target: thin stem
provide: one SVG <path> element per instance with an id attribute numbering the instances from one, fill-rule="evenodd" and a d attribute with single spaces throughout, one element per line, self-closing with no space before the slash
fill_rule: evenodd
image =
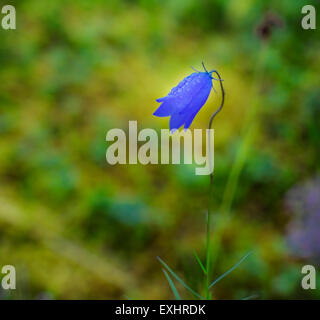
<path id="1" fill-rule="evenodd" d="M 223 81 L 218 71 L 214 70 L 213 73 L 216 73 L 219 79 L 220 86 L 221 90 L 222 97 L 221 98 L 221 102 L 219 108 L 212 114 L 210 119 L 208 128 L 209 130 L 212 128 L 212 124 L 215 117 L 221 110 L 223 108 L 225 99 L 225 93 L 223 85 Z M 211 150 L 210 135 L 210 134 L 209 135 L 209 148 L 210 160 L 212 156 Z M 213 172 L 211 172 L 210 175 L 210 184 L 212 188 L 213 175 Z"/>
<path id="2" fill-rule="evenodd" d="M 210 285 L 210 276 L 211 248 L 210 238 L 211 230 L 211 218 L 212 212 L 213 190 L 213 176 L 212 163 L 213 163 L 212 159 L 211 140 L 210 129 L 212 128 L 212 124 L 215 117 L 221 110 L 223 108 L 225 99 L 225 93 L 222 80 L 219 73 L 215 71 L 212 72 L 216 73 L 219 79 L 222 97 L 221 99 L 221 103 L 218 109 L 211 115 L 208 128 L 209 129 L 208 133 L 209 137 L 208 136 L 209 152 L 209 160 L 211 172 L 210 175 L 210 181 L 209 202 L 207 218 L 207 227 L 206 234 L 207 232 L 206 243 L 206 295 L 206 299 L 210 300 L 210 291 L 209 293 Z"/>

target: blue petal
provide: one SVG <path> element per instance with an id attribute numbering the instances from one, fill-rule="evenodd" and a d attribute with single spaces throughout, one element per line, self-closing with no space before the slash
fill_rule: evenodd
<path id="1" fill-rule="evenodd" d="M 212 88 L 212 80 L 208 74 L 207 73 L 203 73 L 204 75 L 200 78 L 198 83 L 200 84 L 197 91 L 193 94 L 192 98 L 190 101 L 179 113 L 187 113 L 192 112 L 199 107 L 199 109 L 203 106 L 208 98 L 209 95 Z"/>
<path id="2" fill-rule="evenodd" d="M 196 115 L 207 100 L 211 91 L 212 85 L 211 79 L 208 81 L 204 82 L 200 90 L 194 95 L 189 103 L 182 111 L 177 114 L 172 115 L 170 121 L 170 129 L 179 129 L 184 123 L 184 128 L 187 129 L 189 128 Z M 172 117 L 174 119 L 171 121 Z"/>
<path id="3" fill-rule="evenodd" d="M 156 99 L 157 102 L 162 102 L 168 99 L 166 98 L 168 97 L 164 97 L 162 98 Z"/>
<path id="4" fill-rule="evenodd" d="M 159 117 L 164 117 L 169 116 L 173 113 L 177 107 L 177 104 L 175 100 L 173 99 L 165 99 L 167 100 L 157 99 L 163 101 L 159 108 L 152 114 Z"/>
<path id="5" fill-rule="evenodd" d="M 184 124 L 185 129 L 189 128 L 196 115 L 207 100 L 212 87 L 212 78 L 210 74 L 206 72 L 201 72 L 197 73 L 193 73 L 184 79 L 175 87 L 170 91 L 168 95 L 157 100 L 157 102 L 162 102 L 158 109 L 153 114 L 160 117 L 171 116 L 169 123 L 170 130 L 172 131 L 179 128 Z"/>
<path id="6" fill-rule="evenodd" d="M 212 82 L 208 83 L 199 91 L 197 95 L 193 97 L 192 101 L 190 102 L 189 106 L 187 106 L 183 114 L 188 114 L 188 116 L 184 123 L 184 128 L 187 129 L 189 128 L 196 115 L 200 110 L 207 100 L 211 91 L 212 86 Z"/>
<path id="7" fill-rule="evenodd" d="M 159 108 L 155 111 L 154 115 L 161 117 L 170 115 L 179 112 L 185 108 L 191 100 L 194 94 L 202 87 L 203 81 L 208 79 L 207 73 L 192 73 L 192 74 L 183 79 L 178 85 L 171 90 L 167 96 L 160 98 L 155 101 L 159 102 L 163 102 L 162 103 Z"/>
<path id="8" fill-rule="evenodd" d="M 198 110 L 195 112 L 191 114 L 189 114 L 187 119 L 185 120 L 184 125 L 184 129 L 187 130 L 190 126 L 198 112 L 201 108 L 200 106 L 199 110 Z"/>
<path id="9" fill-rule="evenodd" d="M 190 114 L 181 114 L 177 113 L 172 115 L 169 121 L 169 125 L 170 131 L 177 129 L 179 129 L 184 123 L 187 119 L 189 115 Z"/>

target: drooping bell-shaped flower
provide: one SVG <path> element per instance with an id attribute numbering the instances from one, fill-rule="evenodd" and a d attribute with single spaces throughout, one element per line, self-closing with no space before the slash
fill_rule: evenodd
<path id="1" fill-rule="evenodd" d="M 194 72 L 185 78 L 175 87 L 171 90 L 167 96 L 157 99 L 156 101 L 161 103 L 158 109 L 152 114 L 159 117 L 165 117 L 170 116 L 169 127 L 172 132 L 178 129 L 183 125 L 185 130 L 189 128 L 196 115 L 204 104 L 205 104 L 213 87 L 212 82 L 212 74 L 214 71 L 207 72 L 206 68 L 204 72 Z"/>

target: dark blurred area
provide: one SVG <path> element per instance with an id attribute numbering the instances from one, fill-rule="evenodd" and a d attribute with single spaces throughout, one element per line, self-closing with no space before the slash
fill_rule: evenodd
<path id="1" fill-rule="evenodd" d="M 303 290 L 300 285 L 302 265 L 313 264 L 319 269 L 320 245 L 319 219 L 320 93 L 320 47 L 318 30 L 301 29 L 301 7 L 313 1 L 190 0 L 74 1 L 8 0 L 5 4 L 14 4 L 17 14 L 17 30 L 0 30 L 0 265 L 13 264 L 17 272 L 17 289 L 13 291 L 0 290 L 1 299 L 174 299 L 156 256 L 161 256 L 187 283 L 200 292 L 204 280 L 192 253 L 195 249 L 202 259 L 205 254 L 205 225 L 208 202 L 209 176 L 195 176 L 193 165 L 109 165 L 105 158 L 107 146 L 106 133 L 113 128 L 128 129 L 128 120 L 138 120 L 138 128 L 168 129 L 168 119 L 151 116 L 157 106 L 155 99 L 163 96 L 184 77 L 193 72 L 190 66 L 200 69 L 203 60 L 208 69 L 217 69 L 224 80 L 226 105 L 215 121 L 215 153 L 213 234 L 220 214 L 228 216 L 228 222 L 219 234 L 221 242 L 214 269 L 214 276 L 222 274 L 251 249 L 253 254 L 240 266 L 213 289 L 213 299 L 238 299 L 255 293 L 262 299 L 293 299 L 320 298 L 320 290 Z M 218 106 L 219 96 L 213 92 L 190 128 L 206 128 L 210 115 Z M 192 298 L 184 292 L 183 298 Z"/>

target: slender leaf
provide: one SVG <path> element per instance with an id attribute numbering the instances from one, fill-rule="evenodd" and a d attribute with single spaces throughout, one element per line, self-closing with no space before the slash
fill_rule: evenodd
<path id="1" fill-rule="evenodd" d="M 248 252 L 245 256 L 241 258 L 239 262 L 238 262 L 232 267 L 227 271 L 220 276 L 210 284 L 209 288 L 213 287 L 213 286 L 225 277 L 240 265 L 252 252 L 251 250 L 250 252 Z"/>
<path id="2" fill-rule="evenodd" d="M 165 267 L 174 278 L 184 287 L 195 296 L 200 299 L 203 300 L 205 299 L 195 291 L 188 286 L 179 276 L 175 274 L 169 266 L 159 257 L 157 257 L 157 258 L 161 264 Z"/>
<path id="3" fill-rule="evenodd" d="M 198 255 L 196 251 L 194 251 L 194 255 L 201 268 L 205 275 L 207 274 L 207 272 Z"/>
<path id="4" fill-rule="evenodd" d="M 175 296 L 177 300 L 181 300 L 181 298 L 172 280 L 169 275 L 166 271 L 167 270 L 163 269 L 162 270 L 166 277 L 173 293 Z"/>
<path id="5" fill-rule="evenodd" d="M 260 297 L 256 294 L 252 294 L 254 295 L 251 295 L 241 299 L 242 300 L 249 300 Z"/>

